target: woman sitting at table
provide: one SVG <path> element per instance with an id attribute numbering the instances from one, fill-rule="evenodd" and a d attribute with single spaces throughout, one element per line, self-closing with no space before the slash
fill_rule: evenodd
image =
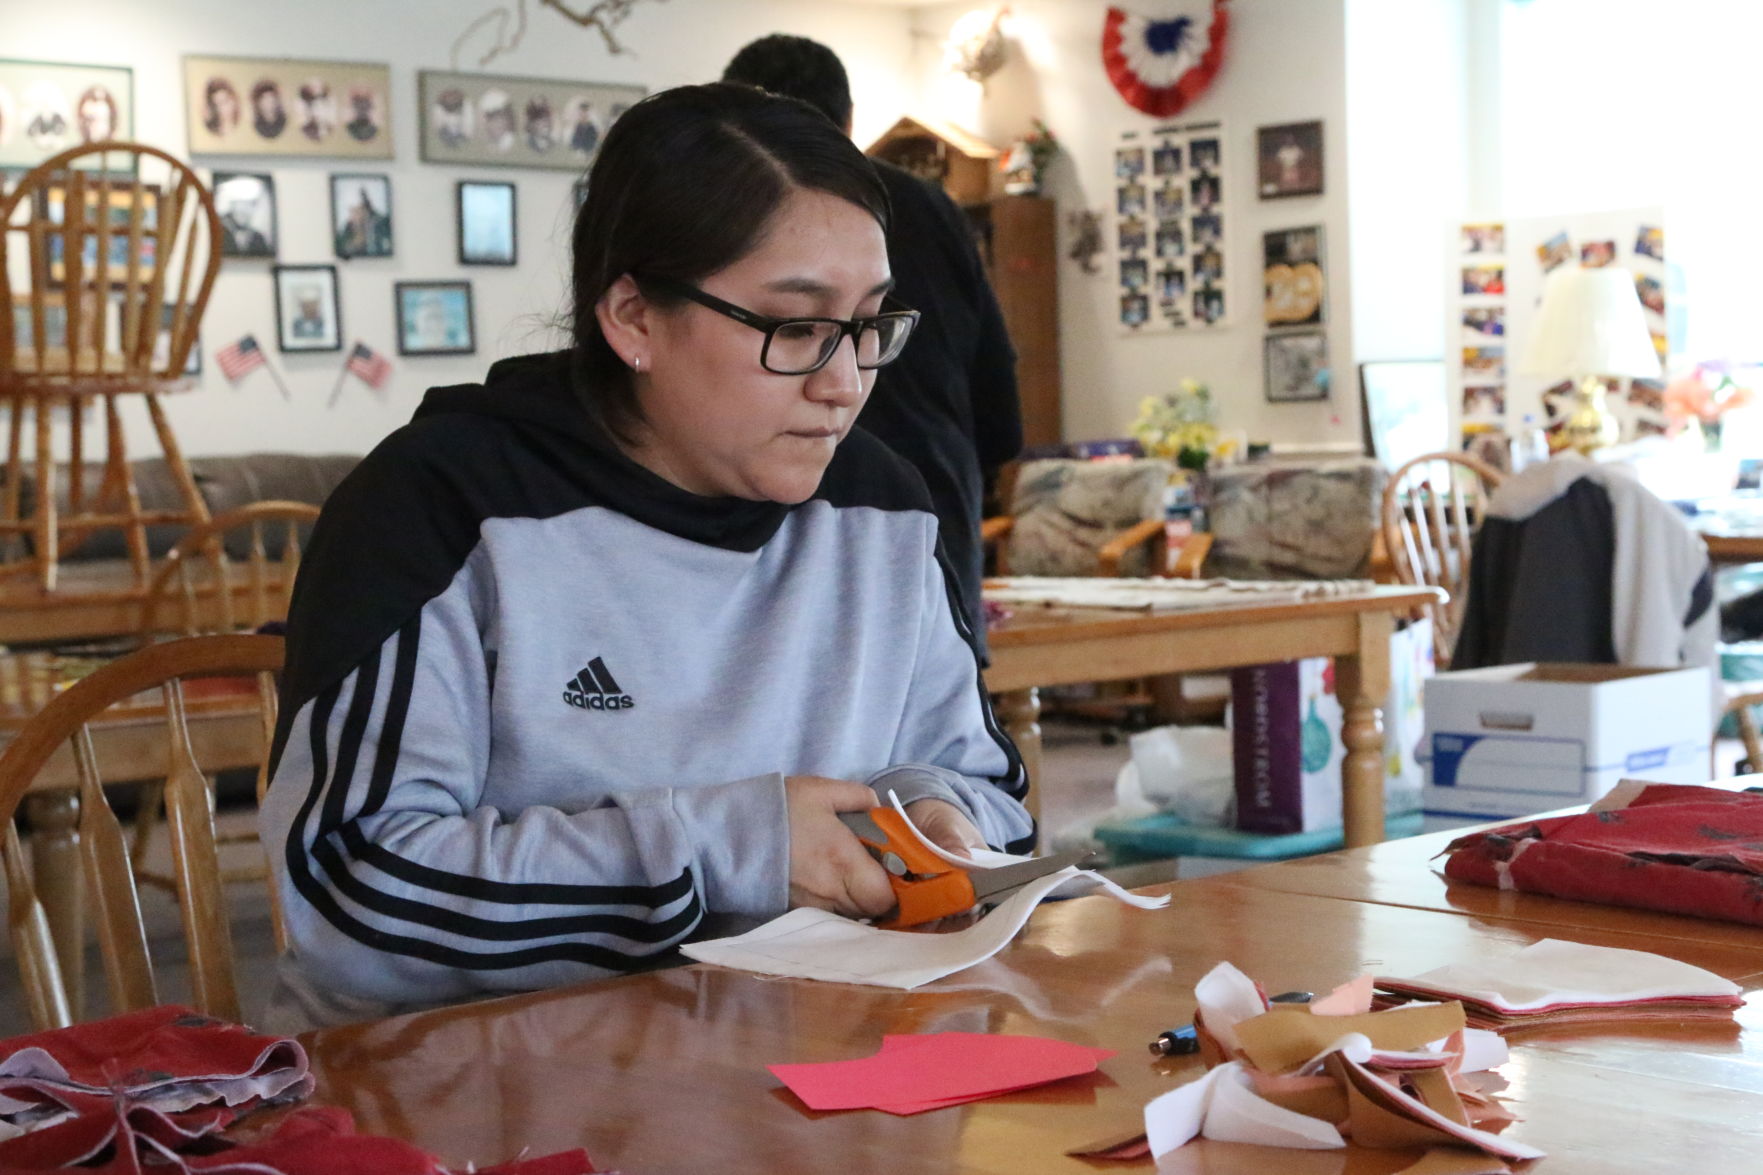
<path id="1" fill-rule="evenodd" d="M 926 834 L 949 848 L 1030 844 L 1022 764 L 991 713 L 925 489 L 911 467 L 852 425 L 880 367 L 898 357 L 917 315 L 887 301 L 886 197 L 869 163 L 838 129 L 807 105 L 720 83 L 665 91 L 630 108 L 605 137 L 573 232 L 573 348 L 495 363 L 485 384 L 439 388 L 336 489 L 315 529 L 292 602 L 282 711 L 263 826 L 291 940 L 271 1018 L 327 1023 L 491 992 L 558 985 L 658 966 L 682 939 L 713 936 L 803 905 L 869 917 L 893 905 L 888 878 L 836 815 L 897 796 Z"/>

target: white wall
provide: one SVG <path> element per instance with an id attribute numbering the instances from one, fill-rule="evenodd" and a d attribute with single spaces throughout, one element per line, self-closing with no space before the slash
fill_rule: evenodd
<path id="1" fill-rule="evenodd" d="M 1347 0 L 1345 72 L 1348 135 L 1345 158 L 1352 201 L 1349 218 L 1353 246 L 1348 260 L 1353 313 L 1352 351 L 1356 361 L 1436 358 L 1445 353 L 1449 286 L 1443 234 L 1446 224 L 1470 213 L 1469 158 L 1473 141 L 1466 42 L 1470 15 L 1465 0 Z M 1357 392 L 1355 371 L 1343 373 Z M 1497 207 L 1479 212 L 1498 218 Z"/>
<path id="2" fill-rule="evenodd" d="M 1169 390 L 1181 376 L 1208 382 L 1220 402 L 1222 424 L 1245 429 L 1250 438 L 1293 443 L 1356 442 L 1359 434 L 1347 260 L 1357 242 L 1349 241 L 1346 88 L 1343 75 L 1346 0 L 1236 0 L 1223 66 L 1212 88 L 1179 118 L 1225 120 L 1227 184 L 1227 305 L 1234 303 L 1228 329 L 1122 338 L 1118 328 L 1115 290 L 1108 272 L 1088 276 L 1062 255 L 1059 273 L 1065 432 L 1069 439 L 1123 435 L 1142 396 Z M 1117 96 L 1100 63 L 1100 41 L 1107 0 L 1012 0 L 1010 61 L 981 94 L 962 79 L 945 79 L 940 66 L 941 42 L 954 21 L 978 2 L 960 0 L 913 10 L 921 94 L 930 114 L 960 123 L 1000 146 L 1027 131 L 1031 117 L 1043 117 L 1066 150 L 1053 167 L 1050 193 L 1061 205 L 1061 255 L 1070 243 L 1064 215 L 1077 208 L 1104 208 L 1112 199 L 1112 153 L 1121 130 L 1158 125 Z M 1261 235 L 1266 230 L 1322 223 L 1329 265 L 1328 324 L 1335 391 L 1330 402 L 1268 405 L 1262 388 Z M 1324 196 L 1262 202 L 1255 197 L 1255 127 L 1311 119 L 1323 119 L 1327 160 Z M 1138 0 L 1131 9 L 1152 16 L 1168 10 L 1156 0 Z"/>
<path id="3" fill-rule="evenodd" d="M 187 53 L 390 62 L 397 158 L 387 161 L 197 158 L 197 167 L 272 171 L 279 201 L 280 261 L 338 264 L 345 347 L 356 337 L 392 357 L 397 369 L 383 399 L 351 379 L 335 409 L 324 408 L 344 356 L 337 354 L 280 355 L 275 350 L 274 302 L 266 262 L 227 261 L 203 326 L 204 374 L 200 390 L 167 400 L 181 444 L 192 455 L 267 450 L 363 452 L 408 418 L 427 386 L 477 380 L 493 359 L 553 345 L 547 322 L 563 308 L 571 173 L 520 169 L 452 168 L 419 162 L 415 92 L 420 68 L 450 68 L 450 45 L 468 24 L 494 6 L 489 0 L 65 0 L 48 4 L 0 0 L 0 57 L 126 65 L 134 69 L 137 138 L 186 155 L 180 58 Z M 825 0 L 658 0 L 640 5 L 618 34 L 633 53 L 612 57 L 597 36 L 528 1 L 529 29 L 520 49 L 489 64 L 486 72 L 639 84 L 651 89 L 715 78 L 741 44 L 777 30 L 810 36 L 833 47 L 847 63 L 858 104 L 858 136 L 877 134 L 905 110 L 912 57 L 908 14 L 899 8 Z M 392 296 L 394 280 L 463 278 L 473 281 L 479 351 L 474 357 L 397 357 Z M 331 171 L 386 171 L 393 179 L 396 257 L 336 262 L 327 228 Z M 458 178 L 512 180 L 517 186 L 520 265 L 511 269 L 457 266 L 452 188 Z M 211 352 L 247 332 L 255 334 L 293 390 L 293 403 L 284 402 L 267 376 L 256 372 L 235 392 L 215 369 Z M 128 420 L 129 435 L 151 452 L 150 430 L 139 412 Z"/>

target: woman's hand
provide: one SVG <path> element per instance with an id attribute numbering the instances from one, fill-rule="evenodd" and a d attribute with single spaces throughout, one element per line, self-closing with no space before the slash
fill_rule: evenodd
<path id="1" fill-rule="evenodd" d="M 786 778 L 786 795 L 789 825 L 789 907 L 814 907 L 854 918 L 880 916 L 894 907 L 895 900 L 888 874 L 870 855 L 859 839 L 837 817 L 841 811 L 866 811 L 875 806 L 875 794 L 868 788 L 855 782 L 805 775 Z"/>
<path id="2" fill-rule="evenodd" d="M 930 841 L 949 852 L 966 857 L 974 850 L 987 848 L 984 838 L 972 821 L 961 809 L 945 800 L 933 798 L 922 798 L 905 805 L 905 811 L 919 831 Z"/>

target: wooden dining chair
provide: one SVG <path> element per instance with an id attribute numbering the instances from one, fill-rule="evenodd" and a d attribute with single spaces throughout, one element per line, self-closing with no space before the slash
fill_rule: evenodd
<path id="1" fill-rule="evenodd" d="M 196 637 L 149 646 L 103 666 L 66 689 L 39 712 L 0 754 L 0 860 L 9 894 L 8 924 L 18 959 L 29 1014 L 37 1028 L 63 1027 L 82 1015 L 79 978 L 83 957 L 83 926 L 54 923 L 25 864 L 14 815 L 29 789 L 58 754 L 71 754 L 78 777 L 78 844 L 94 912 L 111 1014 L 160 1004 L 139 897 L 121 824 L 100 781 L 116 775 L 113 765 L 100 765 L 94 750 L 92 725 L 118 703 L 142 708 L 137 695 L 156 690 L 160 704 L 151 708 L 164 729 L 164 760 L 138 765 L 143 772 L 162 772 L 173 874 L 190 972 L 191 1002 L 199 1011 L 237 1021 L 240 1007 L 214 830 L 211 794 L 192 747 L 188 716 L 193 694 L 215 678 L 251 678 L 258 696 L 266 754 L 276 714 L 275 677 L 284 662 L 284 643 L 281 637 L 233 634 Z"/>
<path id="2" fill-rule="evenodd" d="M 1720 750 L 1719 731 L 1727 715 L 1731 715 L 1745 751 L 1745 756 L 1739 774 L 1763 774 L 1763 734 L 1760 730 L 1756 715 L 1758 710 L 1763 707 L 1763 690 L 1730 697 L 1720 719 L 1716 724 L 1715 738 L 1711 741 L 1711 758 L 1717 759 Z M 1711 772 L 1716 778 L 1719 774 L 1718 762 L 1711 762 Z"/>
<path id="3" fill-rule="evenodd" d="M 137 589 L 145 587 L 149 573 L 146 526 L 158 523 L 199 524 L 209 516 L 159 398 L 193 385 L 185 371 L 221 263 L 219 223 L 211 194 L 189 167 L 163 151 L 138 143 L 105 140 L 62 152 L 25 174 L 0 200 L 0 272 L 6 275 L 10 297 L 0 320 L 0 401 L 8 410 L 6 478 L 0 497 L 0 570 L 33 574 L 45 593 L 57 589 L 59 557 L 99 530 L 122 530 Z M 119 402 L 122 396 L 141 396 L 183 504 L 175 509 L 143 510 L 133 477 Z M 101 475 L 91 488 L 85 464 L 87 413 L 101 410 L 105 436 Z M 64 509 L 56 483 L 62 463 L 68 480 Z M 28 463 L 25 444 L 28 420 L 33 437 Z"/>
<path id="4" fill-rule="evenodd" d="M 1447 603 L 1430 607 L 1438 669 L 1446 669 L 1463 617 L 1474 533 L 1486 514 L 1488 498 L 1504 477 L 1498 470 L 1475 458 L 1450 451 L 1417 456 L 1398 468 L 1384 486 L 1381 505 L 1382 538 L 1397 580 L 1404 584 L 1441 587 L 1450 595 Z"/>
<path id="5" fill-rule="evenodd" d="M 167 554 L 152 579 L 143 602 L 139 636 L 144 644 L 166 637 L 256 630 L 266 623 L 285 620 L 300 560 L 302 535 L 320 515 L 319 507 L 295 501 L 264 501 L 227 511 L 192 529 Z M 172 891 L 176 882 L 172 874 L 151 868 L 150 859 L 163 808 L 162 784 L 152 780 L 140 787 L 130 857 L 137 882 Z M 267 880 L 267 862 L 254 853 L 250 862 L 223 871 L 224 882 Z M 256 844 L 255 826 L 216 833 L 219 845 Z M 260 804 L 267 782 L 260 777 L 257 800 Z M 278 915 L 275 928 L 281 946 L 281 926 Z"/>
<path id="6" fill-rule="evenodd" d="M 318 506 L 294 501 L 261 501 L 227 511 L 189 530 L 166 555 L 151 580 L 143 604 L 139 633 L 145 642 L 168 633 L 189 636 L 212 632 L 250 631 L 268 622 L 285 620 L 300 561 L 303 537 L 321 512 Z"/>

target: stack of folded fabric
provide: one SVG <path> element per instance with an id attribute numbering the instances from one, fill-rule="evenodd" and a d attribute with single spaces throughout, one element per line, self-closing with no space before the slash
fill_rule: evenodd
<path id="1" fill-rule="evenodd" d="M 1570 899 L 1763 925 L 1763 795 L 1707 787 L 1623 782 L 1584 814 L 1532 820 L 1463 836 L 1450 844 L 1445 872 L 1452 879 Z"/>
<path id="2" fill-rule="evenodd" d="M 305 1051 L 292 1039 L 266 1036 L 171 1005 L 0 1042 L 0 1175 L 68 1169 L 82 1172 L 184 1175 L 451 1175 L 435 1156 L 401 1140 L 356 1134 L 347 1111 L 306 1107 L 286 1114 L 271 1133 L 248 1142 L 221 1133 L 251 1112 L 299 1101 L 314 1089 Z M 580 1149 L 481 1169 L 477 1175 L 590 1175 L 595 1168 Z"/>
<path id="3" fill-rule="evenodd" d="M 1544 939 L 1504 958 L 1452 964 L 1409 978 L 1381 978 L 1376 980 L 1376 988 L 1399 997 L 1462 1002 L 1469 1025 L 1502 1032 L 1521 1027 L 1613 1021 L 1658 1020 L 1677 1023 L 1689 1020 L 1731 1021 L 1734 1010 L 1742 1005 L 1741 987 L 1711 972 L 1656 954 Z"/>

